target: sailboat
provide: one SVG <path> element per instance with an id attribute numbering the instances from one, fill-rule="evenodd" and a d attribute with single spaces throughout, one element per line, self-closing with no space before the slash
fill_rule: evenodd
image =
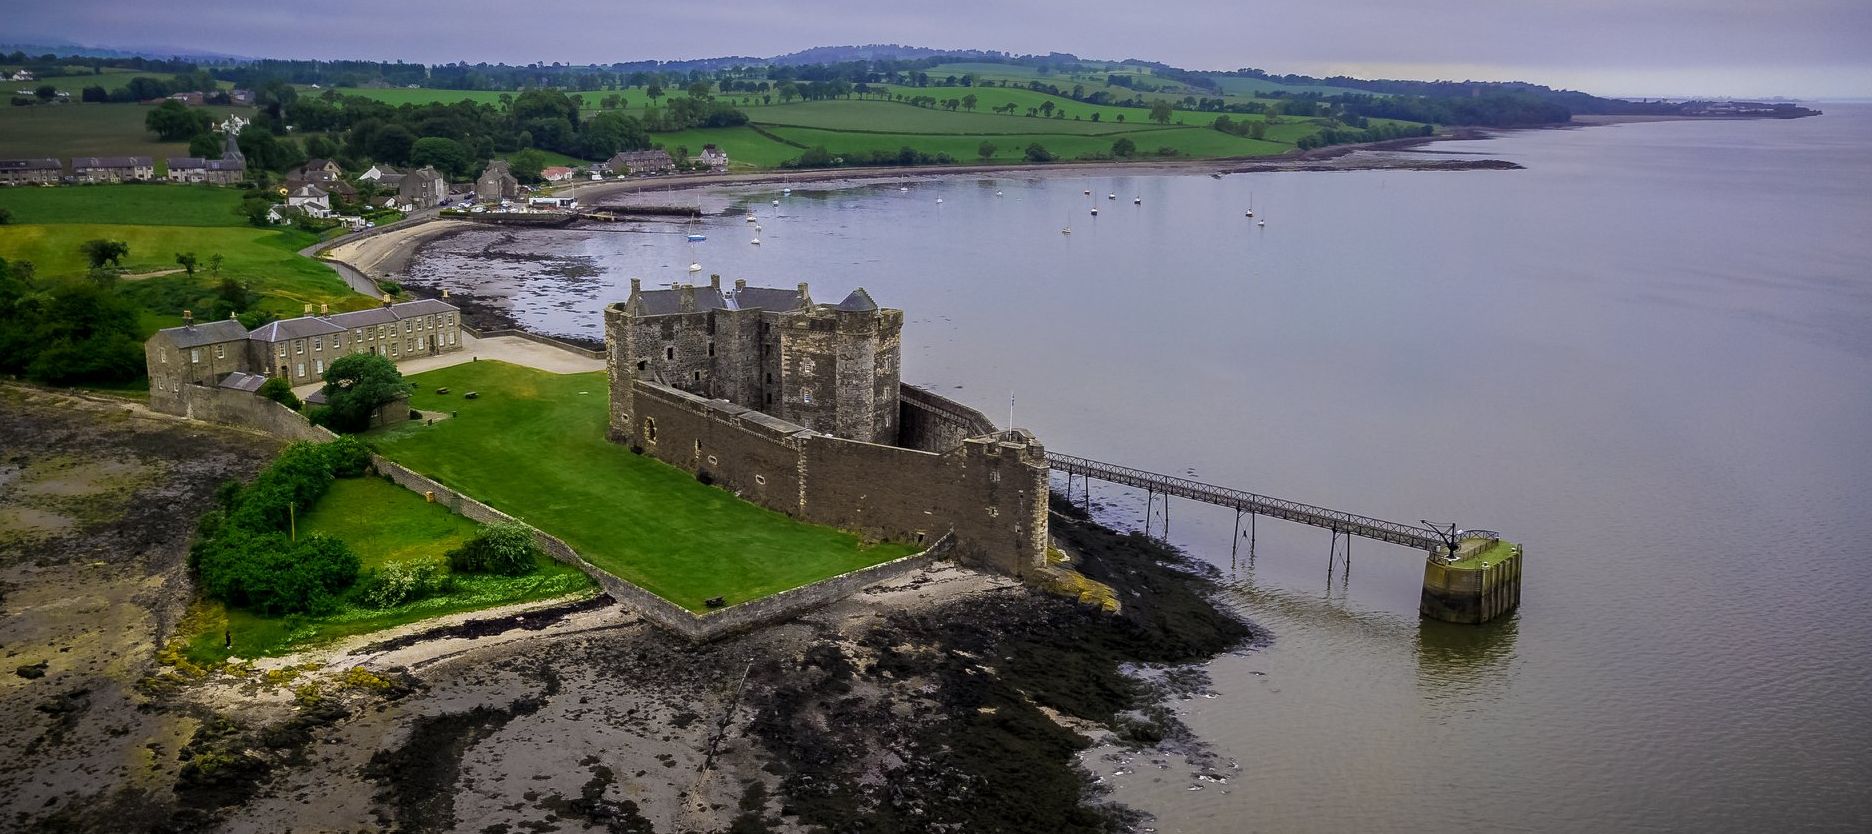
<path id="1" fill-rule="evenodd" d="M 1255 216 L 1252 207 L 1252 192 L 1249 193 L 1249 207 L 1245 216 L 1252 219 Z"/>
<path id="2" fill-rule="evenodd" d="M 706 240 L 706 236 L 702 234 L 688 234 L 686 237 L 689 242 L 701 242 Z"/>
<path id="3" fill-rule="evenodd" d="M 751 245 L 760 245 L 761 241 L 759 237 L 755 237 L 750 241 Z"/>
<path id="4" fill-rule="evenodd" d="M 1070 215 L 1068 215 L 1066 223 L 1061 230 L 1061 235 L 1069 235 L 1073 233 L 1070 225 Z"/>
<path id="5" fill-rule="evenodd" d="M 1134 197 L 1133 201 L 1134 205 L 1141 205 L 1142 201 L 1141 197 Z"/>

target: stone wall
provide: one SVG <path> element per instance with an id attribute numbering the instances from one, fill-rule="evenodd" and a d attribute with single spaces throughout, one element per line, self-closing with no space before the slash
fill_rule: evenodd
<path id="1" fill-rule="evenodd" d="M 1021 578 L 1044 564 L 1047 541 L 1047 468 L 1043 448 L 1025 431 L 996 432 L 966 439 L 941 453 L 847 440 L 816 432 L 722 400 L 711 400 L 641 379 L 630 384 L 634 424 L 626 440 L 652 456 L 693 473 L 707 473 L 708 479 L 745 499 L 805 521 L 857 531 L 868 539 L 926 543 L 954 533 L 954 551 L 959 560 Z"/>
<path id="2" fill-rule="evenodd" d="M 605 351 L 582 347 L 572 343 L 523 330 L 509 328 L 501 329 L 480 329 L 464 323 L 461 327 L 461 331 L 478 339 L 502 337 L 515 337 L 567 351 L 586 358 L 606 359 Z"/>
<path id="3" fill-rule="evenodd" d="M 184 384 L 177 398 L 151 398 L 151 409 L 213 423 L 250 428 L 289 440 L 324 442 L 336 439 L 336 435 L 324 428 L 310 424 L 303 415 L 276 402 L 247 392 L 202 385 Z"/>
<path id="4" fill-rule="evenodd" d="M 533 528 L 536 543 L 557 561 L 576 567 L 594 580 L 608 595 L 652 623 L 692 641 L 702 642 L 791 618 L 812 609 L 843 598 L 867 586 L 920 569 L 949 553 L 951 540 L 943 539 L 921 552 L 744 603 L 698 615 L 591 564 L 564 541 Z M 460 515 L 480 523 L 513 522 L 515 518 L 379 455 L 372 455 L 372 466 L 382 475 L 401 486 L 423 494 Z"/>
<path id="5" fill-rule="evenodd" d="M 955 448 L 968 438 L 994 433 L 998 430 L 991 421 L 979 411 L 944 397 L 904 383 L 900 390 L 901 426 L 898 446 L 927 451 L 942 451 Z"/>
<path id="6" fill-rule="evenodd" d="M 1518 546 L 1511 555 L 1482 568 L 1470 568 L 1447 565 L 1436 559 L 1427 560 L 1420 603 L 1420 613 L 1424 616 L 1448 622 L 1472 624 L 1484 623 L 1513 611 L 1520 602 L 1522 551 Z"/>

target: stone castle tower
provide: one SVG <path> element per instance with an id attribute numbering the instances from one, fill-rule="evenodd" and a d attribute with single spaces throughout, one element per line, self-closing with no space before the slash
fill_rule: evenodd
<path id="1" fill-rule="evenodd" d="M 679 285 L 668 290 L 643 290 L 639 280 L 633 278 L 629 299 L 604 310 L 611 386 L 611 436 L 620 440 L 634 438 L 644 427 L 634 425 L 633 380 L 656 381 L 704 398 L 725 400 L 818 432 L 850 440 L 892 445 L 899 439 L 902 310 L 880 308 L 861 287 L 837 304 L 816 304 L 803 282 L 793 290 L 749 286 L 738 279 L 731 289 L 724 289 L 718 275 L 706 286 Z"/>

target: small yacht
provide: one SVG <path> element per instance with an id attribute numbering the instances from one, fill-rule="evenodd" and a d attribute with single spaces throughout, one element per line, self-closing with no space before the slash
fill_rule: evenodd
<path id="1" fill-rule="evenodd" d="M 1108 200 L 1115 200 L 1116 197 L 1115 193 L 1108 193 Z"/>
<path id="2" fill-rule="evenodd" d="M 702 234 L 690 234 L 686 236 L 689 242 L 700 242 L 706 240 L 706 236 Z"/>
<path id="3" fill-rule="evenodd" d="M 751 245 L 760 245 L 761 241 L 759 237 L 755 237 L 750 241 Z"/>
<path id="4" fill-rule="evenodd" d="M 939 204 L 944 203 L 943 198 L 937 198 L 936 201 Z"/>
<path id="5" fill-rule="evenodd" d="M 1090 209 L 1090 214 L 1093 216 L 1097 216 L 1099 213 L 1099 209 L 1095 208 Z"/>
<path id="6" fill-rule="evenodd" d="M 757 217 L 753 214 L 749 214 L 745 217 L 746 222 L 753 223 L 757 222 Z"/>
<path id="7" fill-rule="evenodd" d="M 790 195 L 792 193 L 792 189 L 789 187 L 783 188 L 782 193 L 786 195 Z"/>
<path id="8" fill-rule="evenodd" d="M 1133 201 L 1134 205 L 1141 205 L 1142 202 L 1141 197 L 1134 197 Z"/>
<path id="9" fill-rule="evenodd" d="M 772 201 L 772 205 L 774 206 L 778 206 L 780 205 L 780 201 L 776 199 Z"/>
<path id="10" fill-rule="evenodd" d="M 900 187 L 899 190 L 901 192 L 908 192 L 909 190 L 906 185 L 906 187 Z"/>
<path id="11" fill-rule="evenodd" d="M 1003 196 L 1003 192 L 1001 191 L 997 191 L 996 193 L 995 191 L 995 196 L 999 197 Z"/>
<path id="12" fill-rule="evenodd" d="M 1093 193 L 1088 189 L 1087 189 L 1083 191 L 1083 195 L 1089 196 Z"/>
<path id="13" fill-rule="evenodd" d="M 1221 172 L 1215 172 L 1210 175 L 1213 179 L 1221 179 L 1223 175 Z"/>
<path id="14" fill-rule="evenodd" d="M 1264 219 L 1257 221 L 1257 227 L 1265 227 L 1266 223 Z"/>
<path id="15" fill-rule="evenodd" d="M 696 273 L 702 271 L 702 268 L 699 263 L 692 262 L 687 269 L 691 273 Z"/>

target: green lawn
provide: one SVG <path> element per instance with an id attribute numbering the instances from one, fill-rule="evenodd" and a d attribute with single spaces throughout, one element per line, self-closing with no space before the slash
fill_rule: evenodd
<path id="1" fill-rule="evenodd" d="M 349 600 L 334 614 L 317 617 L 269 617 L 204 601 L 192 615 L 186 653 L 195 662 L 218 662 L 230 656 L 253 657 L 279 655 L 335 639 L 391 628 L 434 617 L 593 591 L 592 582 L 578 569 L 541 557 L 535 573 L 520 577 L 456 574 L 456 591 L 388 609 L 368 608 Z M 443 557 L 446 551 L 468 540 L 478 525 L 438 505 L 428 503 L 416 493 L 379 478 L 339 479 L 299 523 L 299 534 L 324 533 L 346 541 L 368 571 L 389 562 Z M 235 640 L 231 651 L 225 644 L 230 630 Z"/>
<path id="2" fill-rule="evenodd" d="M 166 184 L 99 184 L 62 188 L 0 188 L 0 208 L 11 210 L 14 224 L 117 224 L 179 226 L 232 226 L 245 224 L 245 219 L 237 213 L 242 195 L 235 189 L 202 185 Z"/>
<path id="3" fill-rule="evenodd" d="M 976 112 L 1002 119 L 1019 120 L 1047 127 L 1029 127 L 1022 130 L 1045 132 L 1064 122 L 1087 127 L 1086 132 L 1155 128 L 1161 127 L 1149 119 L 1149 108 L 1088 104 L 1071 99 L 1014 87 L 990 87 L 980 88 L 887 86 L 893 94 L 932 96 L 940 101 L 972 94 L 978 98 Z M 1179 120 L 1188 125 L 1209 125 L 1219 114 L 1179 109 L 1174 110 L 1170 124 L 1163 127 L 1176 127 Z M 1026 116 L 1027 107 L 1038 108 L 1048 102 L 1068 115 L 1063 119 Z M 1160 98 L 1174 102 L 1179 101 L 1182 95 L 1143 93 L 1122 89 L 1123 97 L 1136 95 L 1148 101 Z M 992 108 L 1011 103 L 1019 108 L 1013 116 L 995 114 Z M 1230 114 L 1237 120 L 1261 118 L 1254 114 Z M 1094 123 L 1089 120 L 1095 112 L 1100 120 Z M 1121 115 L 1125 118 L 1122 124 L 1116 120 Z M 1065 83 L 1069 92 L 1073 85 Z"/>
<path id="4" fill-rule="evenodd" d="M 160 166 L 163 157 L 188 155 L 186 142 L 161 142 L 143 126 L 151 107 L 132 103 L 80 103 L 61 105 L 39 105 L 24 107 L 0 107 L 0 158 L 55 157 L 64 160 L 74 156 L 135 155 L 155 157 Z M 218 120 L 233 111 L 252 116 L 252 108 L 203 107 Z"/>
<path id="5" fill-rule="evenodd" d="M 1474 570 L 1479 569 L 1485 565 L 1493 565 L 1508 557 L 1516 546 L 1512 543 L 1504 540 L 1497 540 L 1488 546 L 1462 556 L 1459 560 L 1449 564 L 1453 567 L 1468 570 Z"/>
<path id="6" fill-rule="evenodd" d="M 1152 127 L 1147 124 L 1130 125 L 1067 119 L 1045 119 L 993 114 L 980 107 L 977 112 L 919 107 L 900 102 L 852 99 L 817 101 L 747 108 L 750 119 L 759 124 L 858 132 L 987 136 L 1003 134 L 1045 133 L 1095 135 Z M 960 97 L 952 92 L 942 97 Z"/>
<path id="7" fill-rule="evenodd" d="M 914 545 L 890 543 L 866 546 L 852 533 L 802 523 L 699 483 L 685 473 L 606 440 L 608 385 L 604 372 L 558 375 L 498 362 L 472 362 L 413 376 L 415 409 L 455 411 L 460 416 L 431 425 L 409 424 L 375 432 L 365 438 L 381 453 L 564 540 L 594 564 L 693 611 L 706 611 L 703 600 L 720 594 L 732 605 L 916 552 Z M 450 396 L 431 393 L 439 386 L 451 389 Z M 466 391 L 479 391 L 478 400 L 463 399 Z"/>
<path id="8" fill-rule="evenodd" d="M 773 168 L 800 155 L 804 149 L 791 147 L 762 135 L 751 127 L 705 128 L 651 134 L 652 142 L 671 150 L 680 146 L 688 148 L 692 157 L 699 154 L 704 144 L 715 143 L 729 154 L 731 167 L 737 169 L 745 167 Z"/>

